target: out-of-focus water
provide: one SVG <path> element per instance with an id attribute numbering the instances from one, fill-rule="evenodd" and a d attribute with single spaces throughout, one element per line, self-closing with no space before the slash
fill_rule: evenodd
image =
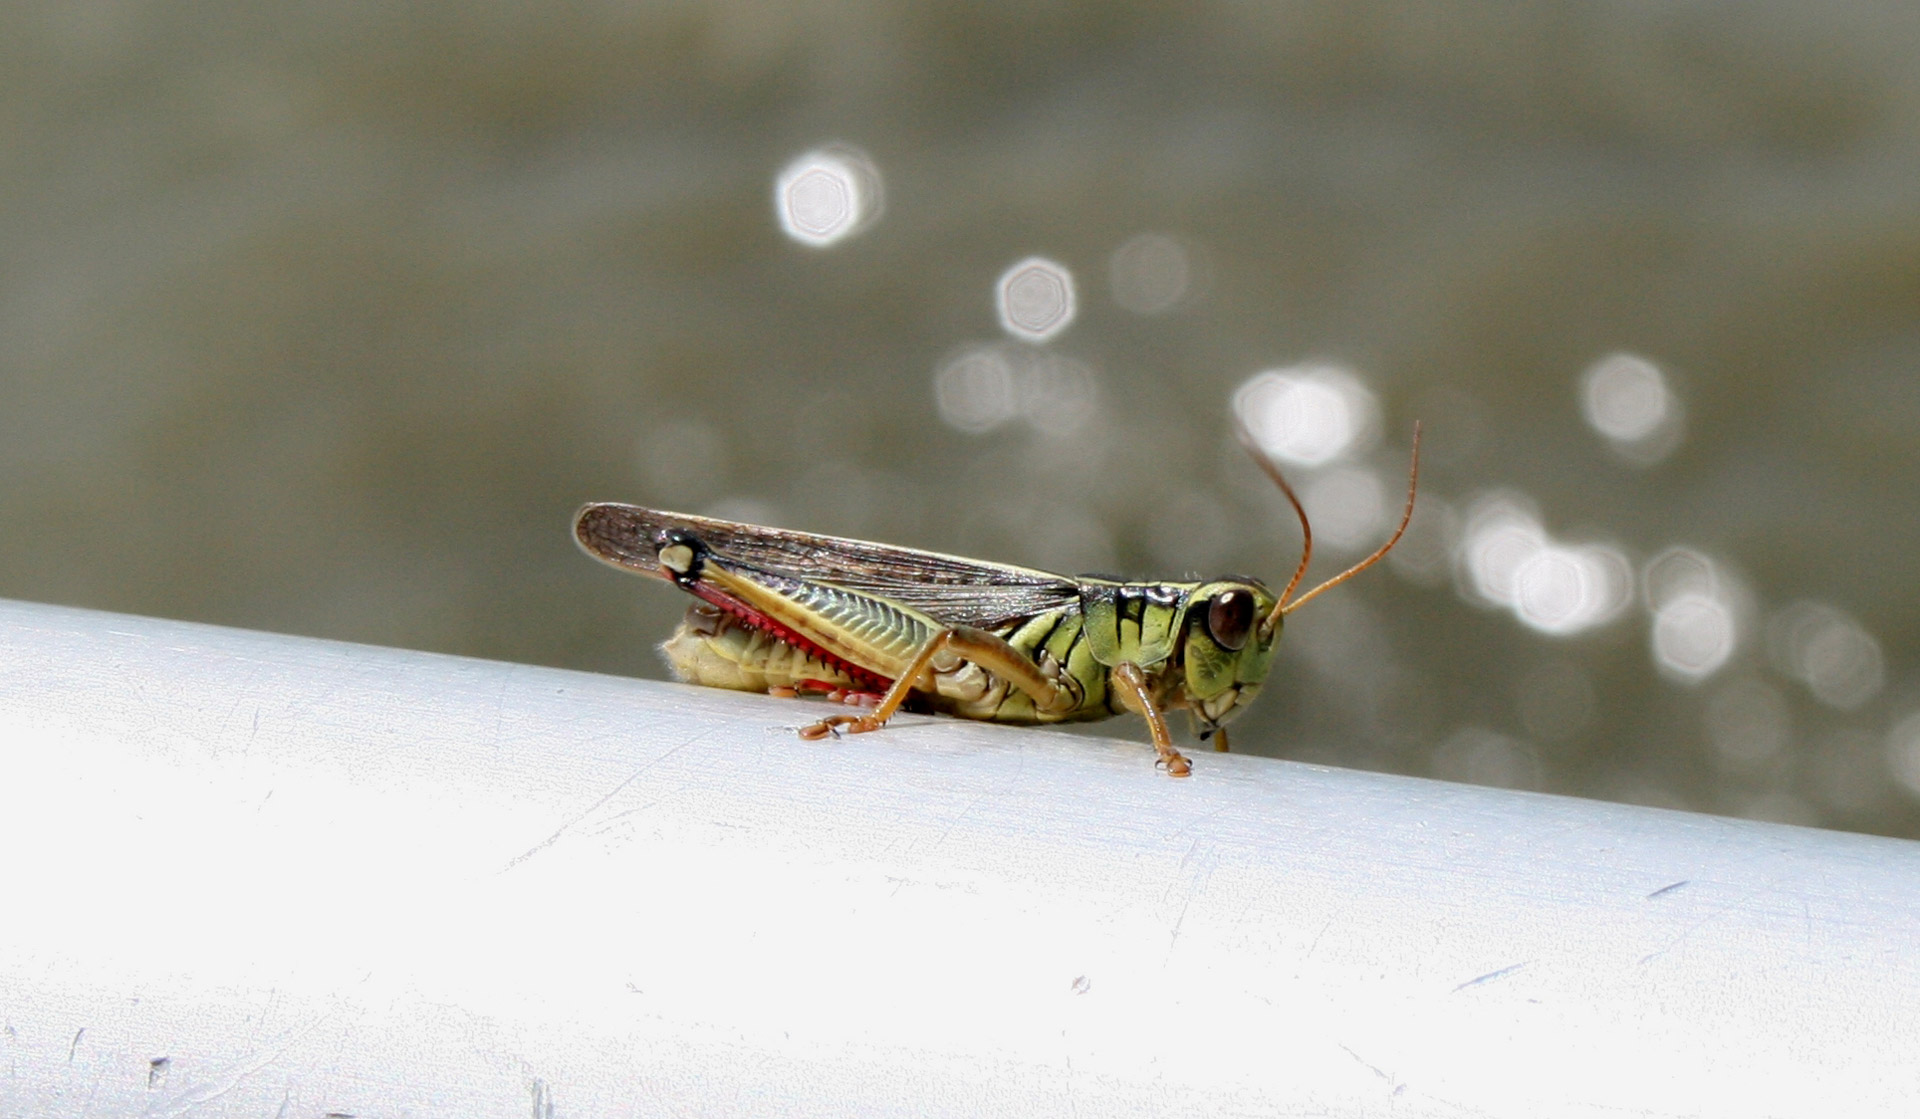
<path id="1" fill-rule="evenodd" d="M 1293 614 L 1268 690 L 1235 735 L 1301 759 L 1920 836 L 1920 9 L 1913 6 L 1326 3 L 1263 5 L 581 5 L 307 6 L 12 5 L 0 29 L 0 595 L 651 676 L 682 601 L 579 557 L 566 524 L 582 500 L 628 500 L 1082 572 L 1288 574 L 1299 546 L 1289 511 L 1229 434 L 1234 399 L 1315 514 L 1322 576 L 1372 549 L 1398 512 L 1413 419 L 1427 423 L 1420 512 L 1391 562 Z"/>

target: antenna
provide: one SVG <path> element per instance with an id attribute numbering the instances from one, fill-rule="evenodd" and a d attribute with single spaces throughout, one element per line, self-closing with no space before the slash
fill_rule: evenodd
<path id="1" fill-rule="evenodd" d="M 1372 555 L 1303 594 L 1297 599 L 1289 600 L 1304 574 L 1311 558 L 1312 536 L 1310 524 L 1301 502 L 1277 465 L 1258 444 L 1237 407 L 1234 411 L 1235 432 L 1240 442 L 1259 466 L 1279 487 L 1295 510 L 1303 530 L 1303 548 L 1299 563 L 1279 597 L 1273 610 L 1262 624 L 1263 631 L 1269 631 L 1283 615 L 1291 612 L 1325 591 L 1346 581 L 1384 558 L 1403 535 L 1411 519 L 1417 491 L 1419 453 L 1422 425 L 1416 420 L 1414 427 L 1408 495 L 1403 517 L 1393 535 Z"/>

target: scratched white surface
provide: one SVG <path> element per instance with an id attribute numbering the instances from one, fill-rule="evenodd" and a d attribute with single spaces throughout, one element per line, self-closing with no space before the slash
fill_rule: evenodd
<path id="1" fill-rule="evenodd" d="M 1201 753 L 1186 782 L 1156 774 L 1145 746 L 916 718 L 886 733 L 812 745 L 791 735 L 805 708 L 783 702 L 643 682 L 0 601 L 0 1069 L 0 1116 L 569 1116 L 904 1115 L 1759 1116 L 1908 1115 L 1920 1093 L 1920 844 Z"/>

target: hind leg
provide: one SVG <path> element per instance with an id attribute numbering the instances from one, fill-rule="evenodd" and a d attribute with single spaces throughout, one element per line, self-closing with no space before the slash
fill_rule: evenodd
<path id="1" fill-rule="evenodd" d="M 832 715 L 800 730 L 802 738 L 821 739 L 843 725 L 852 733 L 868 733 L 885 725 L 916 688 L 932 692 L 933 684 L 927 677 L 935 658 L 944 652 L 976 665 L 1029 695 L 1041 711 L 1065 711 L 1078 701 L 1069 687 L 1045 675 L 1033 660 L 997 636 L 971 627 L 954 627 L 940 632 L 926 642 L 871 713 L 859 716 Z"/>

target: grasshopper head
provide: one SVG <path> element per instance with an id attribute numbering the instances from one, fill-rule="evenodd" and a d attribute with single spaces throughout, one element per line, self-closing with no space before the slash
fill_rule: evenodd
<path id="1" fill-rule="evenodd" d="M 1256 579 L 1221 578 L 1196 589 L 1187 609 L 1184 637 L 1184 689 L 1187 705 L 1197 718 L 1204 739 L 1255 697 L 1267 673 L 1287 613 L 1383 559 L 1405 531 L 1412 515 L 1418 478 L 1420 424 L 1415 423 L 1407 502 L 1401 521 L 1392 536 L 1374 554 L 1296 598 L 1292 597 L 1311 559 L 1312 532 L 1304 509 L 1276 463 L 1263 451 L 1235 407 L 1236 434 L 1256 462 L 1280 488 L 1299 517 L 1303 537 L 1302 554 L 1293 575 L 1277 597 Z"/>
<path id="2" fill-rule="evenodd" d="M 1207 734 L 1221 725 L 1253 699 L 1267 673 L 1281 627 L 1277 618 L 1270 626 L 1266 620 L 1277 604 L 1274 594 L 1255 579 L 1223 578 L 1201 586 L 1194 594 L 1187 611 L 1183 647 L 1184 688 L 1189 707 Z"/>

